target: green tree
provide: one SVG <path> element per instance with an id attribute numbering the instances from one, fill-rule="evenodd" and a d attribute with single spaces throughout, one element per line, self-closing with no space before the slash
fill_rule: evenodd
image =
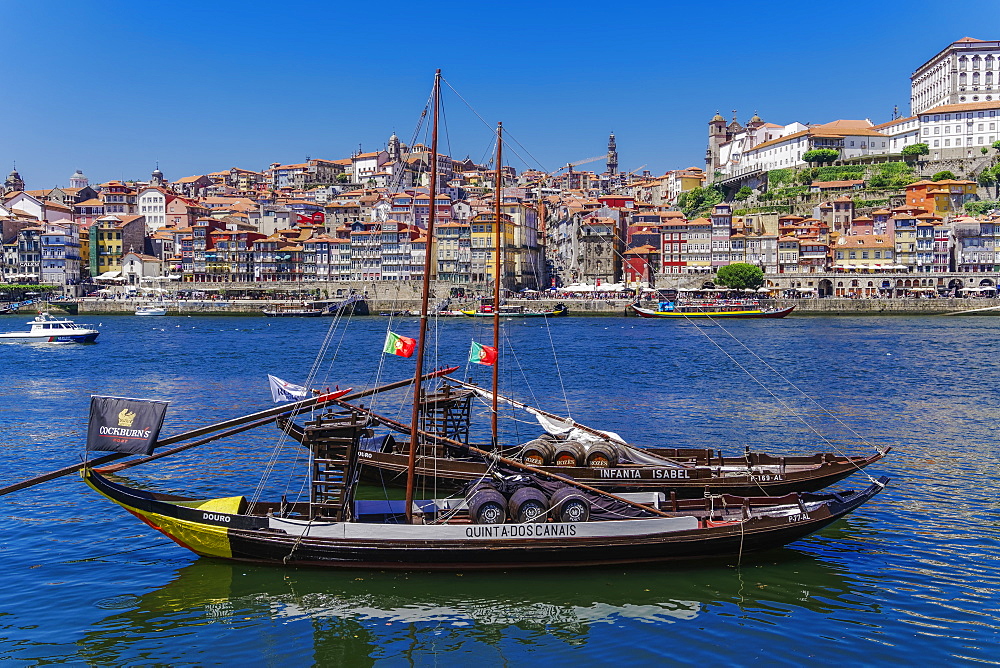
<path id="1" fill-rule="evenodd" d="M 985 155 L 988 153 L 988 148 L 984 146 L 980 148 L 982 154 Z"/>
<path id="2" fill-rule="evenodd" d="M 691 218 L 706 214 L 713 207 L 724 200 L 723 192 L 715 185 L 703 188 L 697 187 L 691 190 L 681 193 L 678 198 L 678 206 L 687 218 Z"/>
<path id="3" fill-rule="evenodd" d="M 828 163 L 838 159 L 840 155 L 839 151 L 832 149 L 815 149 L 803 153 L 802 157 L 806 162 L 813 163 Z"/>
<path id="4" fill-rule="evenodd" d="M 949 170 L 944 170 L 934 174 L 932 177 L 932 181 L 953 180 L 956 178 L 955 174 Z"/>
<path id="5" fill-rule="evenodd" d="M 992 147 L 993 148 L 999 151 L 1000 151 L 1000 140 L 996 140 L 998 141 L 993 142 Z"/>
<path id="6" fill-rule="evenodd" d="M 732 289 L 742 290 L 743 289 L 756 289 L 762 286 L 764 282 L 764 275 L 762 269 L 754 265 L 746 263 L 735 263 L 719 268 L 715 282 Z"/>
<path id="7" fill-rule="evenodd" d="M 799 184 L 809 186 L 815 178 L 816 168 L 802 168 L 797 175 L 796 179 Z"/>
<path id="8" fill-rule="evenodd" d="M 336 179 L 338 183 L 348 183 L 349 179 L 348 175 L 342 173 L 337 175 Z"/>
<path id="9" fill-rule="evenodd" d="M 1000 197 L 1000 163 L 982 170 L 977 176 L 977 183 L 985 188 L 990 186 L 994 186 L 996 197 Z"/>
<path id="10" fill-rule="evenodd" d="M 754 192 L 747 186 L 742 186 L 735 196 L 735 199 L 739 201 L 743 201 L 749 198 Z"/>
<path id="11" fill-rule="evenodd" d="M 886 188 L 889 184 L 889 179 L 885 176 L 881 174 L 877 174 L 868 179 L 867 184 L 866 182 L 867 187 L 875 189 Z"/>
<path id="12" fill-rule="evenodd" d="M 928 155 L 930 152 L 928 143 L 918 143 L 902 148 L 902 156 L 913 156 Z"/>
<path id="13" fill-rule="evenodd" d="M 969 215 L 978 216 L 986 213 L 990 211 L 1000 209 L 1000 201 L 982 200 L 978 201 L 972 201 L 965 203 L 964 208 Z"/>

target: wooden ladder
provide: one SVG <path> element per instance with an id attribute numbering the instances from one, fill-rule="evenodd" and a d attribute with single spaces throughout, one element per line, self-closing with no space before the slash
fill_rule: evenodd
<path id="1" fill-rule="evenodd" d="M 470 390 L 458 389 L 445 385 L 439 390 L 422 396 L 420 408 L 420 427 L 423 431 L 468 444 L 471 415 L 471 402 L 473 394 Z"/>
<path id="2" fill-rule="evenodd" d="M 311 517 L 343 521 L 350 518 L 350 505 L 358 466 L 357 457 L 359 439 L 370 434 L 370 419 L 355 413 L 323 417 L 305 424 L 303 444 L 310 449 L 312 456 L 310 500 Z"/>

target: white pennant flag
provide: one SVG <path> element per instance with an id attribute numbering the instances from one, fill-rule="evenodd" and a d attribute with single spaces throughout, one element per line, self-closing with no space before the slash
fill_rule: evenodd
<path id="1" fill-rule="evenodd" d="M 274 402 L 286 402 L 297 401 L 306 398 L 309 393 L 305 387 L 293 384 L 276 377 L 272 375 L 268 374 L 269 383 L 272 396 Z"/>

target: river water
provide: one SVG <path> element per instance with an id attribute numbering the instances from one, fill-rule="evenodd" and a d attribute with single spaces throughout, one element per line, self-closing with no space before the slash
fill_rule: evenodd
<path id="1" fill-rule="evenodd" d="M 519 398 L 644 444 L 709 447 L 739 454 L 745 445 L 777 455 L 893 446 L 893 452 L 869 472 L 893 478 L 886 491 L 844 521 L 782 549 L 744 556 L 741 563 L 579 569 L 525 573 L 442 573 L 345 572 L 251 566 L 198 558 L 90 491 L 73 475 L 0 498 L 0 659 L 11 665 L 61 662 L 100 665 L 512 664 L 543 661 L 550 665 L 671 663 L 772 664 L 999 663 L 1000 659 L 1000 500 L 997 396 L 1000 319 L 985 317 L 793 317 L 777 321 L 727 321 L 723 327 L 625 318 L 571 318 L 506 322 L 503 383 Z M 366 387 L 412 374 L 413 360 L 381 357 L 385 318 L 358 318 L 346 328 L 321 319 L 78 317 L 102 331 L 97 345 L 0 345 L 0 424 L 3 436 L 0 481 L 5 484 L 80 460 L 91 393 L 170 400 L 163 436 L 271 406 L 266 373 L 299 383 L 312 373 L 316 386 Z M 252 494 L 270 459 L 295 467 L 294 447 L 275 452 L 276 434 L 266 430 L 215 443 L 123 473 L 131 484 L 192 496 Z M 484 322 L 436 322 L 430 365 L 464 364 L 471 338 L 490 343 Z M 529 438 L 539 432 L 529 424 L 504 420 L 510 438 Z M 281 493 L 290 483 L 284 471 L 266 479 L 268 493 Z M 391 323 L 398 334 L 415 335 L 416 319 Z M 461 373 L 486 383 L 488 368 L 463 368 Z M 17 316 L 0 319 L 4 331 L 23 326 Z M 865 486 L 866 476 L 857 474 L 839 487 Z M 385 492 L 367 487 L 362 494 L 376 498 Z M 376 403 L 389 411 L 389 396 Z"/>

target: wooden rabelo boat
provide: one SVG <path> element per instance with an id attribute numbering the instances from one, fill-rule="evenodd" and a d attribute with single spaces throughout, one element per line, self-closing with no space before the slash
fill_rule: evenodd
<path id="1" fill-rule="evenodd" d="M 546 471 L 570 477 L 595 488 L 612 492 L 655 492 L 678 498 L 702 497 L 706 492 L 742 495 L 778 495 L 822 490 L 882 459 L 892 449 L 877 450 L 869 455 L 849 455 L 830 452 L 796 456 L 775 456 L 760 452 L 725 453 L 711 449 L 693 448 L 636 447 L 623 441 L 617 434 L 593 429 L 501 396 L 501 401 L 526 410 L 551 430 L 523 444 L 498 449 L 499 454 Z M 426 393 L 421 404 L 421 421 L 434 435 L 457 441 L 459 445 L 446 445 L 439 442 L 420 442 L 414 472 L 417 485 L 425 489 L 456 490 L 489 474 L 492 459 L 469 451 L 471 404 L 477 394 L 488 399 L 490 391 L 450 378 L 437 391 Z M 371 483 L 400 486 L 407 480 L 409 441 L 393 437 L 369 441 L 362 455 L 361 479 Z M 305 430 L 292 420 L 280 420 L 278 426 L 301 443 L 305 441 Z M 479 450 L 489 450 L 489 445 L 480 445 Z"/>
<path id="2" fill-rule="evenodd" d="M 758 304 L 728 304 L 711 302 L 709 303 L 680 303 L 665 307 L 659 305 L 655 308 L 645 308 L 636 303 L 631 305 L 632 310 L 641 317 L 646 318 L 673 319 L 730 319 L 783 318 L 791 313 L 795 305 L 783 308 L 765 308 Z"/>
<path id="3" fill-rule="evenodd" d="M 882 477 L 863 490 L 828 494 L 794 493 L 779 497 L 712 494 L 686 501 L 655 492 L 615 496 L 565 476 L 525 464 L 426 429 L 424 381 L 445 371 L 424 374 L 431 254 L 426 254 L 414 378 L 395 387 L 412 384 L 412 412 L 408 426 L 350 401 L 388 389 L 383 386 L 352 395 L 324 395 L 217 425 L 233 433 L 280 417 L 287 422 L 298 413 L 316 407 L 328 411 L 304 423 L 300 439 L 309 452 L 308 498 L 257 503 L 239 494 L 220 498 L 191 498 L 139 489 L 111 481 L 96 465 L 125 453 L 150 455 L 166 408 L 163 402 L 93 397 L 87 450 L 115 450 L 112 454 L 84 465 L 82 477 L 90 487 L 183 546 L 202 556 L 281 565 L 408 569 L 481 569 L 639 563 L 708 558 L 740 559 L 745 552 L 782 546 L 835 522 L 880 492 L 888 480 Z M 491 459 L 490 473 L 455 497 L 419 500 L 413 495 L 418 444 L 422 441 Z M 353 493 L 376 425 L 409 435 L 406 498 L 402 501 L 358 501 Z M 437 184 L 437 129 L 440 70 L 434 84 L 430 184 Z M 496 165 L 501 165 L 502 127 L 498 125 Z M 495 442 L 498 392 L 491 391 Z M 434 211 L 427 224 L 428 237 L 433 239 Z M 202 429 L 183 436 L 203 435 Z"/>

